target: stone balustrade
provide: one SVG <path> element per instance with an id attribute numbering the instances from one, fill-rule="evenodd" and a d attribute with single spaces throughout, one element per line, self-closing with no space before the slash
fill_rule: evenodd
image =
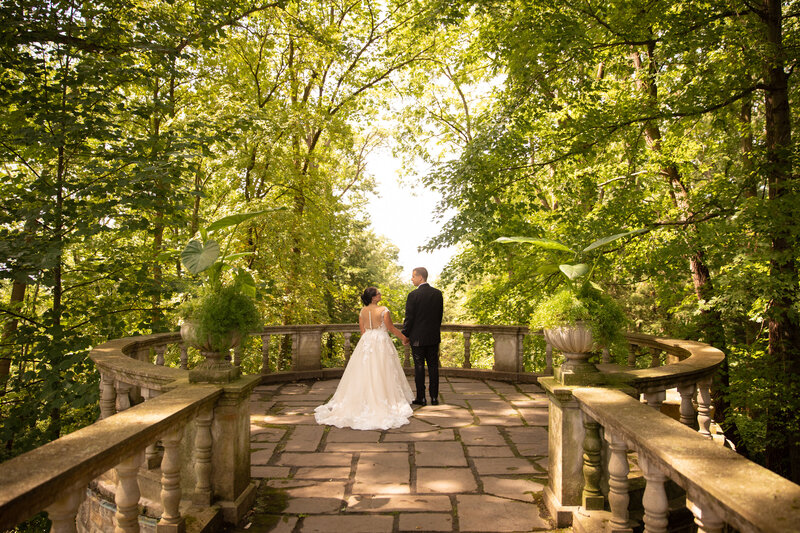
<path id="1" fill-rule="evenodd" d="M 597 366 L 603 382 L 600 386 L 565 385 L 551 376 L 538 379 L 547 392 L 550 403 L 549 424 L 549 484 L 545 491 L 545 503 L 560 527 L 572 524 L 574 531 L 604 531 L 618 533 L 631 533 L 643 524 L 646 533 L 681 530 L 681 511 L 688 511 L 699 532 L 720 533 L 728 526 L 742 532 L 792 531 L 800 521 L 800 487 L 742 457 L 712 440 L 710 386 L 714 375 L 725 356 L 718 350 L 704 343 L 629 334 L 630 356 L 625 367 L 610 363 L 607 354 Z M 638 465 L 645 488 L 641 496 L 641 516 L 630 516 L 632 496 L 637 490 L 630 467 Z M 661 413 L 667 390 L 678 391 L 680 402 L 677 420 Z M 650 368 L 635 369 L 637 355 L 650 355 Z"/>
<path id="2" fill-rule="evenodd" d="M 702 343 L 634 334 L 626 335 L 631 348 L 627 366 L 614 365 L 607 350 L 596 367 L 603 378 L 600 386 L 564 385 L 553 377 L 552 349 L 548 346 L 545 373 L 523 373 L 523 340 L 533 333 L 520 326 L 444 325 L 441 331 L 463 334 L 464 356 L 462 368 L 443 368 L 441 373 L 516 382 L 539 381 L 549 397 L 549 481 L 544 501 L 560 527 L 572 524 L 576 531 L 634 531 L 628 505 L 637 489 L 631 486 L 630 464 L 639 464 L 645 483 L 642 518 L 646 532 L 668 531 L 674 485 L 684 492 L 683 506 L 691 512 L 701 531 L 722 531 L 723 523 L 744 531 L 788 531 L 799 521 L 800 488 L 712 442 L 710 382 L 725 355 Z M 247 376 L 220 385 L 189 383 L 187 352 L 177 332 L 114 340 L 95 348 L 90 355 L 101 373 L 100 420 L 94 424 L 0 465 L 0 479 L 11 480 L 0 494 L 0 527 L 10 527 L 45 509 L 54 523 L 52 531 L 76 531 L 91 531 L 100 531 L 78 514 L 95 494 L 111 494 L 117 507 L 112 521 L 117 530 L 183 531 L 187 516 L 202 523 L 235 522 L 250 508 L 254 494 L 249 472 L 249 393 L 258 382 L 337 377 L 343 369 L 321 367 L 323 334 L 342 334 L 345 358 L 350 356 L 356 324 L 269 326 L 253 334 L 262 338 L 262 371 L 269 369 L 271 335 L 291 335 L 292 371 Z M 471 369 L 471 336 L 476 333 L 492 335 L 494 362 L 492 370 Z M 667 391 L 676 389 L 680 398 L 678 421 L 660 413 Z M 181 346 L 180 369 L 164 366 L 165 352 L 170 345 Z M 648 356 L 647 368 L 636 369 L 638 356 Z M 143 522 L 142 513 L 152 516 L 153 528 Z M 234 364 L 242 358 L 234 352 Z"/>

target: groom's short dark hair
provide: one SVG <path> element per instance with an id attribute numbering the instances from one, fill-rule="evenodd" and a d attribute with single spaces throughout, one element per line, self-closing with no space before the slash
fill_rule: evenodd
<path id="1" fill-rule="evenodd" d="M 413 269 L 413 272 L 419 275 L 423 278 L 423 280 L 427 281 L 428 276 L 428 272 L 426 268 L 422 267 L 417 267 Z"/>

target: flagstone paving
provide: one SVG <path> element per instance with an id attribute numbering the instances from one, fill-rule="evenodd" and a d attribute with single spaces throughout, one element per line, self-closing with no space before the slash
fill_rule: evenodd
<path id="1" fill-rule="evenodd" d="M 409 425 L 386 431 L 361 431 L 316 425 L 312 409 L 326 401 L 334 392 L 339 380 L 298 382 L 257 386 L 251 398 L 251 474 L 257 485 L 258 499 L 254 509 L 236 532 L 332 533 L 423 532 L 567 532 L 571 529 L 555 529 L 543 503 L 542 492 L 547 482 L 547 397 L 535 384 L 516 384 L 459 378 L 441 378 L 441 405 L 416 408 Z"/>

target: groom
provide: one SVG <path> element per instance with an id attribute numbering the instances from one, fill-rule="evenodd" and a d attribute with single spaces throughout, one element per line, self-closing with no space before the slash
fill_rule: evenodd
<path id="1" fill-rule="evenodd" d="M 402 332 L 407 338 L 404 344 L 410 344 L 414 362 L 416 397 L 411 404 L 426 406 L 425 385 L 425 364 L 428 364 L 429 386 L 432 405 L 438 405 L 439 371 L 439 360 L 440 330 L 443 313 L 443 297 L 441 292 L 427 283 L 428 271 L 421 266 L 412 270 L 412 282 L 417 288 L 408 295 L 405 311 L 405 317 Z"/>

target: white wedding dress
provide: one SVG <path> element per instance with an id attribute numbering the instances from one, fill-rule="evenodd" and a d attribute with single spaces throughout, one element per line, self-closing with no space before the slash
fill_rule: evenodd
<path id="1" fill-rule="evenodd" d="M 314 409 L 317 423 L 361 430 L 385 430 L 399 427 L 408 423 L 413 413 L 410 403 L 413 395 L 399 360 L 398 353 L 390 337 L 384 322 L 385 309 L 380 316 L 380 325 L 373 328 L 371 313 L 369 319 L 370 325 L 360 339 L 351 356 L 336 391 L 329 402 Z"/>

